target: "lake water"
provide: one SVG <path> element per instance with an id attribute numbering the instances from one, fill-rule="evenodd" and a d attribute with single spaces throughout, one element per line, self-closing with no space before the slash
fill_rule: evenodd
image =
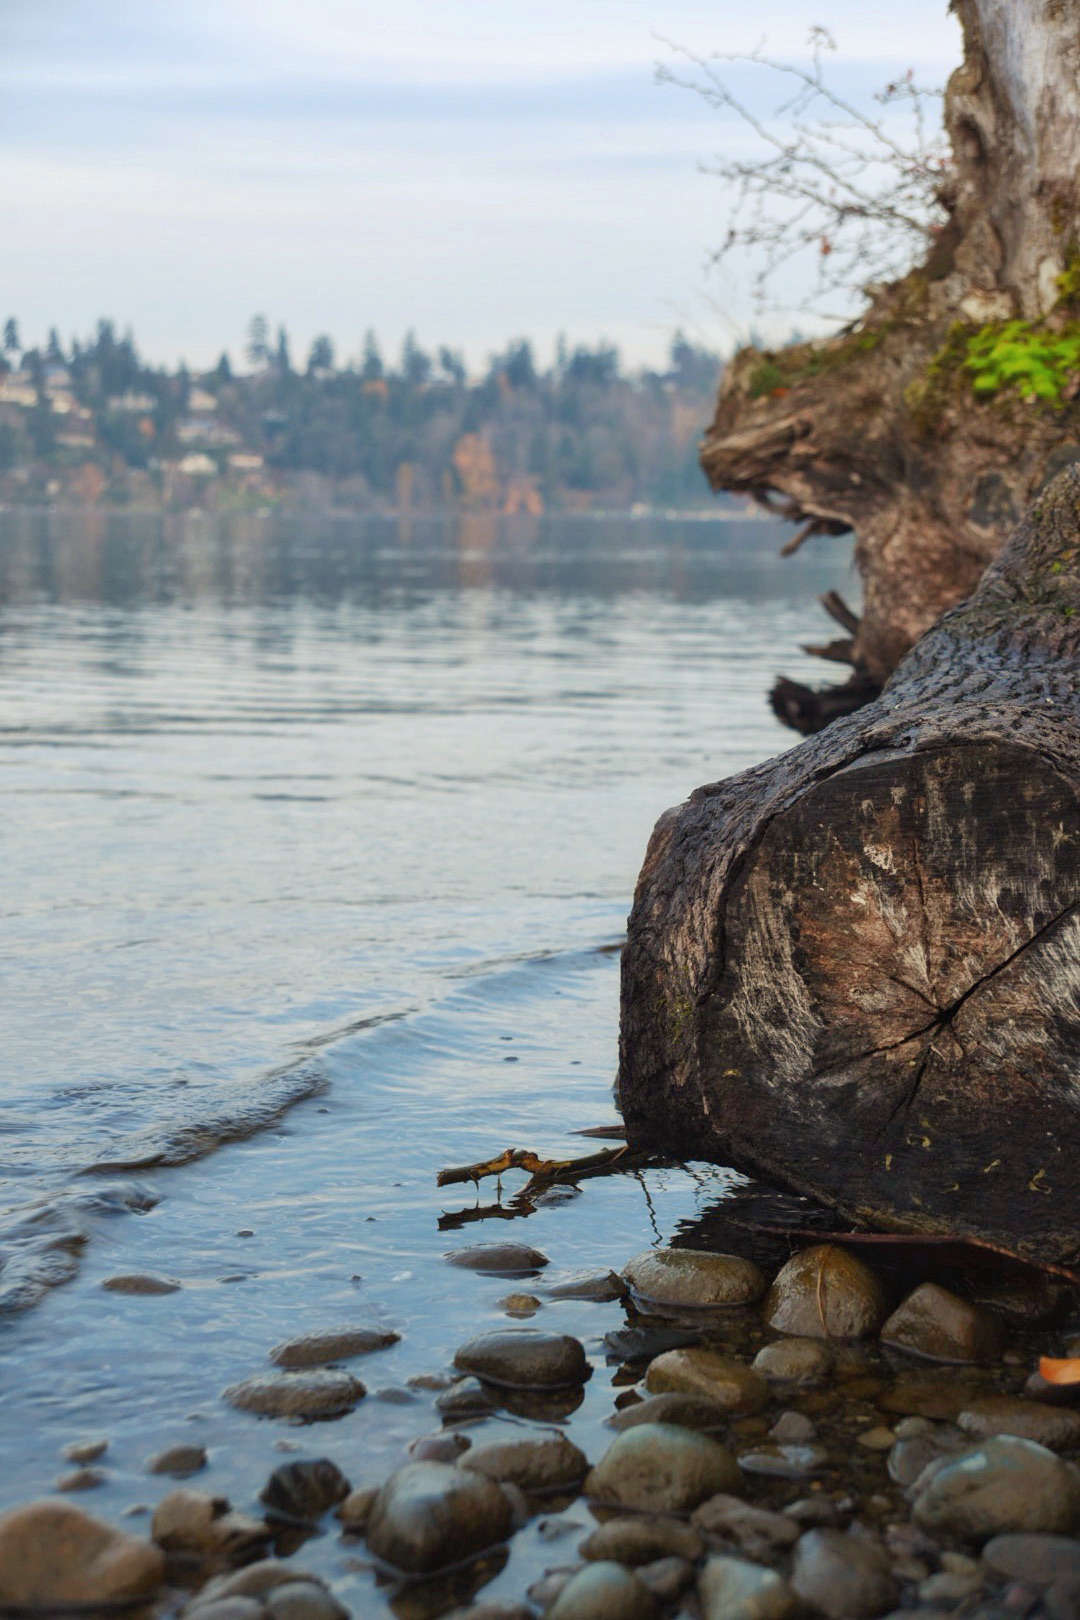
<path id="1" fill-rule="evenodd" d="M 207 1443 L 212 1464 L 195 1482 L 249 1504 L 288 1438 L 338 1461 L 356 1484 L 386 1477 L 411 1437 L 437 1427 L 429 1394 L 402 1404 L 368 1398 L 351 1418 L 300 1432 L 234 1412 L 218 1400 L 223 1385 L 264 1368 L 270 1345 L 302 1330 L 356 1320 L 396 1327 L 401 1344 L 356 1366 L 373 1391 L 443 1368 L 465 1334 L 506 1320 L 496 1304 L 508 1285 L 445 1265 L 442 1255 L 463 1238 L 525 1237 L 562 1269 L 613 1264 L 677 1232 L 717 1202 L 738 1178 L 706 1165 L 608 1178 L 517 1218 L 515 1187 L 435 1190 L 436 1171 L 520 1145 L 562 1157 L 588 1150 L 574 1132 L 612 1121 L 619 939 L 651 823 L 691 789 L 791 745 L 765 703 L 775 673 L 820 679 L 821 666 L 797 650 L 825 628 L 815 597 L 832 586 L 853 594 L 847 545 L 832 539 L 780 562 L 781 531 L 769 522 L 586 518 L 547 523 L 439 522 L 0 512 L 0 786 L 4 861 L 0 1265 L 0 1507 L 49 1489 L 62 1468 L 60 1447 L 87 1434 L 109 1437 L 106 1483 L 80 1500 L 109 1517 L 162 1496 L 170 1483 L 144 1474 L 148 1454 L 178 1440 Z M 619 1306 L 549 1303 L 536 1322 L 581 1336 L 596 1365 L 573 1435 L 596 1451 L 611 1393 L 600 1336 L 623 1319 Z M 330 1533 L 303 1550 L 357 1614 L 385 1612 L 361 1554 Z M 511 1596 L 551 1552 L 525 1532 L 488 1593 Z M 153 1299 L 102 1292 L 107 1276 L 140 1269 L 177 1277 L 182 1291 Z"/>

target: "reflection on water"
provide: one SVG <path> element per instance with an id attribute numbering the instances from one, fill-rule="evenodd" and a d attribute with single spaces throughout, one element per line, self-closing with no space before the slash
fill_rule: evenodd
<path id="1" fill-rule="evenodd" d="M 653 819 L 692 788 L 790 745 L 763 700 L 775 671 L 810 673 L 796 646 L 819 635 L 817 592 L 850 585 L 839 541 L 781 564 L 772 525 L 606 520 L 384 524 L 294 519 L 0 513 L 0 769 L 5 861 L 0 1303 L 25 1305 L 41 1285 L 74 1278 L 7 1323 L 0 1338 L 0 1438 L 9 1459 L 4 1501 L 50 1488 L 61 1444 L 87 1431 L 111 1435 L 109 1475 L 94 1504 L 108 1515 L 163 1493 L 142 1476 L 147 1453 L 177 1440 L 213 1442 L 208 1486 L 246 1500 L 275 1461 L 276 1428 L 221 1407 L 219 1389 L 263 1366 L 270 1345 L 296 1332 L 358 1317 L 398 1327 L 404 1340 L 363 1373 L 374 1389 L 444 1364 L 466 1325 L 498 1320 L 502 1285 L 444 1266 L 442 1251 L 466 1238 L 438 1222 L 493 1200 L 435 1192 L 436 1171 L 519 1146 L 568 1157 L 585 1151 L 574 1131 L 610 1120 L 617 1013 L 616 941 Z M 727 1171 L 674 1169 L 588 1182 L 569 1203 L 537 1205 L 521 1226 L 560 1268 L 615 1263 L 674 1230 L 734 1181 Z M 430 1393 L 396 1407 L 370 1400 L 315 1442 L 359 1484 L 388 1470 L 409 1438 L 435 1424 Z M 598 1340 L 620 1308 L 552 1301 L 544 1322 L 583 1335 L 598 1370 L 571 1425 L 596 1450 L 611 1390 Z M 102 1278 L 123 1269 L 175 1273 L 184 1289 L 155 1300 L 101 1293 Z M 371 1577 L 345 1569 L 336 1537 L 304 1549 L 367 1614 Z M 490 1590 L 508 1595 L 545 1549 L 526 1532 Z M 468 1225 L 468 1239 L 506 1231 L 499 1208 Z"/>

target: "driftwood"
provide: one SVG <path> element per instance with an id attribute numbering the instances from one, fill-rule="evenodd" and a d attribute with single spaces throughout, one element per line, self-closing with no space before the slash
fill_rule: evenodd
<path id="1" fill-rule="evenodd" d="M 638 885 L 624 956 L 619 1094 L 630 1145 L 754 1169 L 870 1225 L 972 1236 L 1064 1266 L 1080 1258 L 1080 473 L 1074 466 L 1046 489 L 975 593 L 919 640 L 877 700 L 771 762 L 700 790 L 657 823 Z"/>

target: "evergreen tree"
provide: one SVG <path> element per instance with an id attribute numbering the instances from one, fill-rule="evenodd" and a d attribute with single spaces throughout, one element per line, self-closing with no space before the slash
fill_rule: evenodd
<path id="1" fill-rule="evenodd" d="M 18 324 L 15 317 L 9 316 L 5 322 L 3 329 L 2 340 L 3 351 L 10 355 L 21 352 L 22 347 L 20 339 Z"/>
<path id="2" fill-rule="evenodd" d="M 255 314 L 249 323 L 246 350 L 247 357 L 255 369 L 263 369 L 270 358 L 269 335 L 269 324 L 265 315 Z"/>

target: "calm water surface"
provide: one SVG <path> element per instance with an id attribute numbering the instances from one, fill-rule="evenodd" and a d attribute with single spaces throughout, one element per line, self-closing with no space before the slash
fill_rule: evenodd
<path id="1" fill-rule="evenodd" d="M 853 588 L 842 541 L 778 562 L 779 531 L 767 523 L 581 519 L 548 526 L 144 517 L 0 512 L 0 784 L 4 854 L 0 1314 L 0 1505 L 50 1489 L 69 1439 L 108 1435 L 107 1483 L 82 1500 L 110 1516 L 163 1494 L 169 1483 L 144 1476 L 146 1456 L 179 1439 L 208 1444 L 212 1464 L 198 1482 L 249 1503 L 287 1439 L 338 1462 L 357 1484 L 385 1477 L 411 1437 L 437 1426 L 429 1394 L 400 1405 L 368 1398 L 350 1419 L 296 1431 L 234 1413 L 217 1399 L 224 1384 L 263 1369 L 269 1346 L 295 1332 L 358 1319 L 395 1326 L 402 1344 L 356 1367 L 373 1391 L 443 1367 L 464 1335 L 500 1321 L 505 1284 L 446 1266 L 441 1255 L 465 1238 L 523 1237 L 547 1252 L 554 1270 L 613 1264 L 687 1226 L 737 1179 L 710 1166 L 599 1180 L 508 1225 L 511 1193 L 435 1191 L 437 1169 L 521 1145 L 568 1156 L 585 1150 L 575 1131 L 613 1120 L 618 941 L 648 833 L 658 813 L 693 788 L 790 745 L 764 703 L 775 672 L 820 674 L 797 644 L 821 637 L 820 590 Z M 620 1307 L 558 1302 L 536 1321 L 582 1337 L 597 1367 L 571 1433 L 598 1452 L 612 1396 L 600 1336 L 623 1321 Z M 358 1614 L 386 1612 L 360 1556 L 330 1533 L 303 1550 Z M 526 1530 L 488 1592 L 509 1595 L 556 1553 Z M 149 1300 L 102 1292 L 105 1277 L 136 1269 L 176 1276 L 181 1292 Z"/>

